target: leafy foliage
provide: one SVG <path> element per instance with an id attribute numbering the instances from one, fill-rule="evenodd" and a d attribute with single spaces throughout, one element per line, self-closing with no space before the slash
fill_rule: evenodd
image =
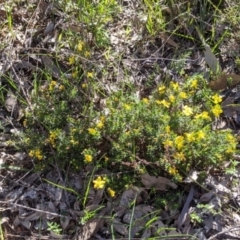
<path id="1" fill-rule="evenodd" d="M 220 104 L 223 99 L 218 95 L 207 88 L 205 80 L 199 75 L 186 78 L 183 85 L 172 81 L 168 83 L 159 85 L 155 93 L 148 98 L 139 99 L 131 92 L 126 94 L 122 91 L 118 91 L 107 98 L 104 111 L 97 111 L 94 105 L 85 101 L 85 105 L 78 114 L 74 115 L 74 109 L 83 102 L 70 103 L 82 94 L 79 88 L 74 95 L 68 94 L 70 89 L 76 89 L 76 85 L 63 86 L 61 91 L 61 85 L 51 87 L 54 82 L 49 82 L 48 91 L 40 92 L 33 96 L 32 102 L 38 102 L 32 110 L 27 111 L 25 123 L 26 129 L 22 141 L 29 150 L 29 154 L 44 163 L 46 159 L 56 161 L 62 166 L 69 165 L 74 168 L 80 168 L 90 164 L 97 164 L 99 168 L 109 167 L 118 163 L 119 167 L 123 161 L 130 165 L 139 160 L 138 167 L 143 172 L 152 169 L 146 166 L 146 162 L 151 166 L 161 166 L 156 174 L 162 174 L 161 170 L 167 172 L 174 178 L 179 180 L 192 169 L 202 170 L 211 166 L 215 167 L 232 155 L 236 149 L 236 141 L 230 131 L 212 131 L 211 124 L 215 117 L 219 117 L 222 111 Z M 145 164 L 141 163 L 141 159 L 146 160 Z M 38 134 L 34 129 L 39 128 Z"/>

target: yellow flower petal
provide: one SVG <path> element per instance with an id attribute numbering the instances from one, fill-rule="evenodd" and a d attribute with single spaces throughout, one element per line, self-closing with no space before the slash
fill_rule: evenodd
<path id="1" fill-rule="evenodd" d="M 105 179 L 100 177 L 99 175 L 96 180 L 93 180 L 95 190 L 96 189 L 100 189 L 104 188 L 106 181 Z"/>
<path id="2" fill-rule="evenodd" d="M 178 151 L 179 150 L 183 148 L 184 141 L 184 137 L 182 136 L 177 136 L 175 139 L 175 143 L 177 147 Z"/>
<path id="3" fill-rule="evenodd" d="M 93 128 L 88 128 L 88 130 L 89 134 L 94 135 L 98 134 L 97 133 L 97 130 Z"/>
<path id="4" fill-rule="evenodd" d="M 217 117 L 221 116 L 220 115 L 223 111 L 220 105 L 215 105 L 211 110 L 213 114 Z"/>
<path id="5" fill-rule="evenodd" d="M 112 197 L 115 197 L 115 191 L 110 188 L 107 189 L 108 194 Z"/>
<path id="6" fill-rule="evenodd" d="M 77 49 L 80 53 L 82 51 L 84 44 L 84 42 L 80 41 L 77 46 Z"/>
<path id="7" fill-rule="evenodd" d="M 191 88 L 196 89 L 198 86 L 198 80 L 197 79 L 193 79 L 190 86 Z"/>
<path id="8" fill-rule="evenodd" d="M 102 129 L 104 125 L 102 121 L 99 121 L 96 126 L 98 127 L 96 128 Z"/>
<path id="9" fill-rule="evenodd" d="M 176 92 L 179 88 L 179 84 L 177 82 L 175 83 L 176 82 L 171 82 L 170 85 Z"/>
<path id="10" fill-rule="evenodd" d="M 188 107 L 189 106 L 184 106 L 182 111 L 183 115 L 187 116 L 191 116 L 193 113 L 193 112 L 192 108 Z"/>
<path id="11" fill-rule="evenodd" d="M 85 156 L 84 154 L 85 161 L 88 162 L 92 162 L 92 156 L 88 154 L 86 154 Z"/>
<path id="12" fill-rule="evenodd" d="M 178 152 L 174 154 L 174 158 L 175 158 L 182 161 L 183 160 L 185 160 L 185 157 L 183 152 Z"/>
<path id="13" fill-rule="evenodd" d="M 200 131 L 198 131 L 196 135 L 198 135 L 195 137 L 199 140 L 204 139 L 206 135 L 201 129 Z"/>
<path id="14" fill-rule="evenodd" d="M 170 133 L 170 126 L 166 126 L 165 131 L 167 132 L 165 133 Z"/>
<path id="15" fill-rule="evenodd" d="M 176 175 L 178 172 L 175 167 L 170 167 L 168 170 L 169 174 L 174 175 Z"/>
<path id="16" fill-rule="evenodd" d="M 165 91 L 166 87 L 165 86 L 161 86 L 158 88 L 159 94 L 163 94 Z"/>
<path id="17" fill-rule="evenodd" d="M 172 104 L 175 100 L 175 96 L 174 95 L 171 95 L 169 96 L 169 100 Z"/>
<path id="18" fill-rule="evenodd" d="M 163 142 L 164 148 L 172 147 L 173 145 L 173 141 L 167 140 Z"/>
<path id="19" fill-rule="evenodd" d="M 131 110 L 131 106 L 128 104 L 124 104 L 124 108 L 127 110 Z"/>
<path id="20" fill-rule="evenodd" d="M 197 119 L 210 120 L 211 120 L 211 118 L 208 113 L 207 111 L 203 111 L 202 113 L 198 114 L 193 118 Z"/>
<path id="21" fill-rule="evenodd" d="M 69 57 L 68 61 L 70 65 L 71 65 L 75 63 L 75 58 L 76 57 L 73 56 Z"/>
<path id="22" fill-rule="evenodd" d="M 213 102 L 216 104 L 220 103 L 221 101 L 222 103 L 222 97 L 217 94 L 216 93 L 213 97 L 212 95 Z"/>
<path id="23" fill-rule="evenodd" d="M 147 98 L 143 98 L 142 101 L 146 104 L 150 103 L 149 102 L 149 99 Z"/>
<path id="24" fill-rule="evenodd" d="M 186 93 L 184 92 L 180 92 L 179 95 L 180 98 L 185 99 L 188 97 Z"/>
<path id="25" fill-rule="evenodd" d="M 195 139 L 194 133 L 185 133 L 186 138 L 188 142 L 193 142 Z"/>
<path id="26" fill-rule="evenodd" d="M 88 78 L 93 78 L 93 73 L 92 72 L 88 72 L 87 75 Z"/>

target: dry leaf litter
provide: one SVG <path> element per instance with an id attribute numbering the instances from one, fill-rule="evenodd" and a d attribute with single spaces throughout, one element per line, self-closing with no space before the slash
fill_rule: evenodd
<path id="1" fill-rule="evenodd" d="M 25 152 L 17 151 L 8 147 L 6 143 L 14 135 L 22 131 L 22 126 L 19 121 L 21 117 L 21 104 L 15 93 L 10 91 L 5 101 L 5 106 L 0 106 L 1 126 L 5 128 L 0 137 L 0 194 L 1 224 L 5 234 L 5 239 L 74 239 L 78 240 L 87 239 L 112 239 L 110 232 L 111 227 L 117 239 L 147 239 L 154 236 L 170 239 L 191 239 L 215 239 L 240 239 L 240 217 L 237 210 L 240 204 L 239 183 L 240 171 L 233 176 L 222 173 L 210 172 L 202 187 L 197 184 L 198 178 L 198 172 L 191 172 L 184 183 L 179 186 L 162 176 L 157 177 L 146 174 L 141 176 L 142 187 L 132 186 L 120 193 L 113 199 L 106 195 L 104 189 L 96 190 L 90 187 L 85 209 L 81 209 L 81 204 L 78 200 L 78 195 L 85 194 L 84 183 L 89 177 L 81 171 L 77 174 L 63 173 L 59 170 L 57 165 L 48 171 L 34 172 L 32 161 Z M 186 73 L 200 72 L 208 76 L 209 68 L 214 72 L 221 66 L 224 73 L 209 85 L 215 90 L 222 90 L 224 117 L 214 123 L 214 129 L 221 129 L 230 128 L 238 132 L 240 121 L 238 101 L 240 97 L 238 86 L 240 79 L 238 72 L 234 73 L 233 52 L 239 51 L 239 45 L 233 36 L 230 43 L 224 43 L 220 46 L 221 62 L 212 52 L 209 46 L 205 45 L 205 51 L 199 50 L 192 42 L 160 31 L 157 39 L 147 39 L 146 30 L 143 26 L 147 17 L 141 14 L 141 3 L 137 1 L 125 1 L 121 3 L 123 10 L 119 15 L 109 26 L 110 44 L 114 52 L 109 58 L 112 63 L 111 67 L 99 51 L 94 53 L 91 64 L 97 64 L 97 70 L 100 74 L 103 69 L 111 69 L 110 74 L 101 78 L 102 83 L 109 94 L 119 88 L 120 83 L 126 74 L 130 80 L 139 87 L 138 95 L 144 96 L 150 93 L 165 76 L 181 82 L 181 76 L 171 68 L 171 62 L 178 61 L 176 57 L 184 49 L 190 49 L 191 54 L 181 60 Z M 10 74 L 28 100 L 31 78 L 31 74 L 41 73 L 42 69 L 49 72 L 53 78 L 59 79 L 63 76 L 72 79 L 63 60 L 62 64 L 56 64 L 56 50 L 58 46 L 57 37 L 59 32 L 69 29 L 83 35 L 88 38 L 89 33 L 73 19 L 67 21 L 68 16 L 49 1 L 23 1 L 22 5 L 15 6 L 13 10 L 14 38 L 6 29 L 2 29 L 0 37 L 2 42 L 6 43 L 1 51 L 0 60 L 1 84 L 6 83 L 5 74 Z M 160 197 L 168 192 L 174 193 L 180 189 L 181 195 L 178 200 L 179 208 L 175 209 L 170 205 L 164 209 L 155 208 L 151 193 L 152 187 Z M 58 234 L 47 230 L 47 223 L 51 219 L 60 224 L 64 234 Z M 146 88 L 147 79 L 153 74 L 153 67 L 156 63 L 161 70 L 154 76 L 155 85 Z M 72 53 L 67 46 L 62 46 L 58 55 L 63 59 L 68 58 Z M 96 95 L 93 100 L 104 110 L 104 99 Z M 0 20 L 5 19 L 6 11 L 2 0 L 0 6 Z M 199 224 L 191 221 L 190 215 L 192 214 L 204 220 Z M 87 211 L 97 213 L 89 220 L 83 221 Z M 130 23 L 133 29 L 130 35 L 126 35 L 125 27 Z M 219 25 L 217 29 L 217 37 L 223 33 L 224 26 Z M 28 13 L 26 4 L 32 4 L 34 11 Z M 155 221 L 147 229 L 146 226 L 154 217 Z M 229 87 L 227 80 L 230 76 L 233 81 Z M 182 25 L 188 30 L 186 25 L 183 21 L 177 20 Z M 173 19 L 172 12 L 167 7 L 166 10 Z M 207 209 L 200 206 L 204 203 L 209 205 Z M 51 20 L 51 15 L 56 16 L 56 21 Z M 119 63 L 119 55 L 123 56 Z M 21 169 L 29 169 L 26 171 L 18 171 Z M 78 223 L 82 218 L 82 224 Z M 240 158 L 237 154 L 236 159 Z"/>

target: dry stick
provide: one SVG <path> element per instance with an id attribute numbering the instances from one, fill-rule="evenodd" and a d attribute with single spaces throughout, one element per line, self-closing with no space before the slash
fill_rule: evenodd
<path id="1" fill-rule="evenodd" d="M 21 207 L 25 209 L 26 209 L 42 213 L 47 214 L 49 214 L 57 217 L 68 218 L 68 216 L 63 215 L 55 213 L 54 213 L 47 211 L 42 210 L 29 207 L 19 204 L 15 203 L 12 203 L 8 201 L 0 201 L 0 204 L 10 204 L 14 206 Z M 6 210 L 10 209 L 8 208 L 4 209 Z"/>
<path id="2" fill-rule="evenodd" d="M 207 239 L 209 240 L 216 239 L 214 238 L 220 235 L 233 230 L 233 229 L 237 229 L 233 231 L 235 231 L 239 229 L 240 229 L 240 224 L 239 226 L 233 227 L 222 231 L 214 235 Z M 239 237 L 238 239 L 240 239 Z"/>
<path id="3" fill-rule="evenodd" d="M 199 60 L 201 58 L 199 57 L 196 59 L 187 59 L 189 58 L 181 59 L 175 59 L 169 58 L 153 57 L 149 57 L 147 58 L 130 58 L 130 60 L 135 61 L 151 60 L 163 60 L 177 62 L 184 61 L 195 62 Z"/>

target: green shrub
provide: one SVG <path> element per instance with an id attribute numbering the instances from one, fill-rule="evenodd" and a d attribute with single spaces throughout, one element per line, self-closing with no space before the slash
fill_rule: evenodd
<path id="1" fill-rule="evenodd" d="M 57 161 L 62 166 L 69 165 L 76 170 L 89 164 L 94 164 L 99 168 L 110 168 L 114 166 L 115 171 L 120 171 L 122 164 L 135 166 L 140 172 L 153 171 L 157 174 L 167 173 L 175 179 L 180 181 L 191 169 L 203 170 L 209 167 L 218 167 L 224 160 L 229 159 L 236 149 L 236 140 L 229 130 L 213 131 L 211 125 L 215 118 L 220 116 L 222 112 L 220 104 L 222 100 L 220 96 L 207 88 L 205 80 L 199 75 L 186 78 L 184 84 L 173 82 L 161 84 L 151 97 L 139 99 L 132 93 L 117 92 L 108 97 L 103 111 L 98 111 L 93 104 L 82 96 L 79 101 L 72 102 L 81 95 L 81 91 L 76 89 L 76 95 L 69 94 L 69 90 L 77 87 L 72 85 L 66 86 L 59 84 L 52 88 L 53 80 L 48 84 L 48 91 L 38 92 L 33 97 L 34 109 L 26 111 L 25 125 L 26 129 L 22 142 L 28 150 L 29 155 L 43 162 Z"/>

